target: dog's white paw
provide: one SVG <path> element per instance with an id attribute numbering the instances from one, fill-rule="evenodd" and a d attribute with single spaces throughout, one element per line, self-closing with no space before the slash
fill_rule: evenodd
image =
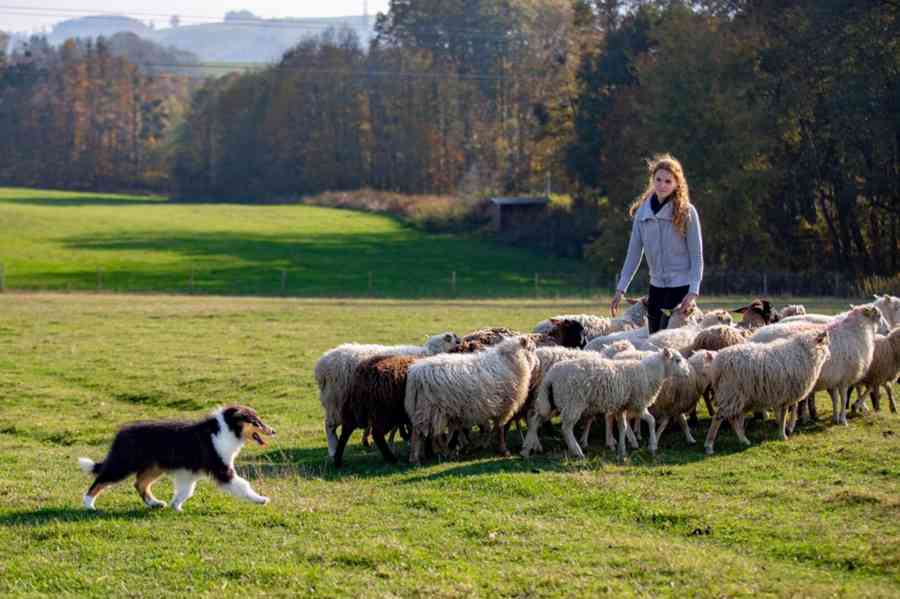
<path id="1" fill-rule="evenodd" d="M 83 498 L 83 505 L 87 510 L 96 511 L 94 503 L 95 498 L 86 494 Z"/>
<path id="2" fill-rule="evenodd" d="M 145 505 L 150 508 L 165 508 L 168 504 L 164 501 L 154 499 L 145 501 Z"/>
<path id="3" fill-rule="evenodd" d="M 265 496 L 259 496 L 255 501 L 260 504 L 262 505 L 266 505 L 270 502 L 270 498 Z"/>

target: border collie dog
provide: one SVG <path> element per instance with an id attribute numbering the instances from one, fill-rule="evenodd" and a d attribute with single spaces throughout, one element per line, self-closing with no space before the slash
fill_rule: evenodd
<path id="1" fill-rule="evenodd" d="M 206 476 L 210 477 L 224 490 L 237 497 L 261 504 L 267 504 L 269 499 L 256 493 L 248 481 L 237 475 L 234 468 L 234 461 L 245 442 L 251 440 L 265 446 L 263 435 L 274 435 L 275 431 L 261 421 L 254 410 L 241 406 L 229 406 L 215 411 L 208 418 L 194 422 L 140 422 L 125 426 L 116 434 L 105 460 L 99 463 L 83 457 L 78 460 L 82 471 L 97 477 L 82 499 L 86 508 L 94 511 L 96 497 L 107 488 L 132 474 L 136 474 L 135 488 L 147 507 L 165 507 L 166 503 L 155 498 L 150 488 L 162 475 L 167 474 L 173 479 L 175 488 L 172 506 L 177 512 L 193 494 L 197 481 Z"/>

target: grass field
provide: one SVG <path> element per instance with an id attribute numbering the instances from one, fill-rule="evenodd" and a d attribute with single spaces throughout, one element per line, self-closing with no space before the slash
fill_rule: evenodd
<path id="1" fill-rule="evenodd" d="M 0 260 L 7 288 L 19 290 L 95 290 L 145 292 L 192 292 L 200 294 L 407 298 L 416 297 L 504 297 L 588 293 L 597 282 L 580 262 L 552 258 L 478 239 L 447 235 L 427 235 L 386 216 L 299 205 L 265 206 L 242 204 L 173 204 L 162 198 L 0 188 Z"/>
<path id="2" fill-rule="evenodd" d="M 429 333 L 498 324 L 523 329 L 556 312 L 597 310 L 601 302 L 475 301 L 434 302 L 0 293 L 0 596 L 173 596 L 458 597 L 462 596 L 549 597 L 899 597 L 900 581 L 900 416 L 885 412 L 853 418 L 847 428 L 830 426 L 830 402 L 819 396 L 820 421 L 786 442 L 777 441 L 773 422 L 749 425 L 752 447 L 742 448 L 724 427 L 710 459 L 670 429 L 661 439 L 658 459 L 639 449 L 624 466 L 602 447 L 602 426 L 596 430 L 587 462 L 566 460 L 558 430 L 544 444 L 549 453 L 529 460 L 480 453 L 419 468 L 383 465 L 376 451 L 365 451 L 354 436 L 341 473 L 329 466 L 311 366 L 325 349 L 348 340 L 394 343 L 418 341 Z M 98 513 L 84 513 L 79 501 L 90 480 L 77 469 L 76 457 L 102 458 L 116 426 L 135 419 L 195 415 L 230 401 L 251 404 L 279 433 L 268 448 L 245 448 L 238 467 L 272 503 L 264 507 L 235 501 L 204 481 L 183 512 L 145 509 L 127 482 L 100 497 Z M 800 299 L 811 308 L 834 312 L 844 306 Z M 172 485 L 161 481 L 156 494 L 168 500 Z M 698 439 L 709 422 L 702 418 Z M 708 297 L 703 307 L 721 303 Z"/>

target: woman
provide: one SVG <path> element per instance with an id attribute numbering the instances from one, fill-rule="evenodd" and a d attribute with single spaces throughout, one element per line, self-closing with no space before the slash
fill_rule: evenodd
<path id="1" fill-rule="evenodd" d="M 646 190 L 630 207 L 629 213 L 633 218 L 633 225 L 625 261 L 610 308 L 613 317 L 617 314 L 619 304 L 636 272 L 645 253 L 650 272 L 650 288 L 647 307 L 649 330 L 651 334 L 664 327 L 662 310 L 681 309 L 686 315 L 693 308 L 698 295 L 703 272 L 702 238 L 698 212 L 690 202 L 688 186 L 680 162 L 668 154 L 657 156 L 649 162 L 650 180 Z"/>

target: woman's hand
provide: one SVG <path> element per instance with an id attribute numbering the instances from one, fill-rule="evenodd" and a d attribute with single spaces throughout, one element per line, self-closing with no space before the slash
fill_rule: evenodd
<path id="1" fill-rule="evenodd" d="M 612 299 L 610 305 L 610 313 L 614 318 L 617 314 L 619 305 L 624 295 L 624 292 L 617 290 Z"/>
<path id="2" fill-rule="evenodd" d="M 698 295 L 694 293 L 689 292 L 683 299 L 677 308 L 679 310 L 686 316 L 690 313 L 695 306 Z"/>

